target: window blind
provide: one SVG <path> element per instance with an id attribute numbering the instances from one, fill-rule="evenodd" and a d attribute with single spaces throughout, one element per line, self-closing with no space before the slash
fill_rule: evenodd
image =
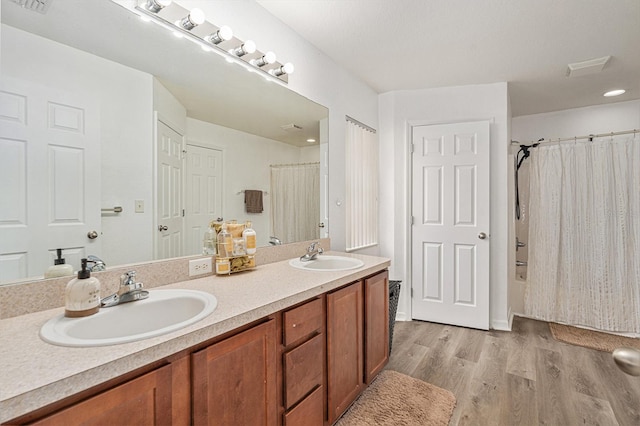
<path id="1" fill-rule="evenodd" d="M 353 119 L 346 117 L 345 157 L 346 161 L 346 250 L 351 251 L 371 246 L 378 244 L 378 203 L 379 155 L 377 135 L 373 129 Z"/>

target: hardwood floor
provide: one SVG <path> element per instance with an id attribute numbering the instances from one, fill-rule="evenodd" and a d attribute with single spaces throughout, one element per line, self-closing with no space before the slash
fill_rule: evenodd
<path id="1" fill-rule="evenodd" d="M 439 324 L 416 321 L 395 323 L 392 352 L 387 369 L 398 371 L 449 390 L 457 397 L 457 403 L 450 425 L 559 425 L 640 425 L 640 378 L 624 374 L 616 367 L 610 354 L 567 344 L 557 341 L 551 335 L 547 323 L 516 317 L 511 332 L 477 330 Z"/>

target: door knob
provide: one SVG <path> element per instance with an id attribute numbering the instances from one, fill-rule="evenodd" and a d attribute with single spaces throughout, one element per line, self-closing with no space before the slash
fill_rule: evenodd
<path id="1" fill-rule="evenodd" d="M 162 226 L 164 225 L 159 225 L 158 228 L 159 231 L 167 231 L 168 229 L 168 227 L 166 225 Z"/>
<path id="2" fill-rule="evenodd" d="M 87 237 L 90 239 L 96 239 L 98 237 L 98 233 L 94 230 L 93 231 L 89 231 L 87 234 Z"/>
<path id="3" fill-rule="evenodd" d="M 324 228 L 325 227 L 324 222 L 323 224 L 322 222 L 318 224 L 319 229 L 320 228 Z"/>
<path id="4" fill-rule="evenodd" d="M 478 238 L 482 240 L 486 239 L 487 238 L 487 234 L 483 232 L 481 232 L 478 234 Z"/>

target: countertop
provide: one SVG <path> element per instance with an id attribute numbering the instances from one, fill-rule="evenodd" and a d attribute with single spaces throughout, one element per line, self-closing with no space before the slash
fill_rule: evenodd
<path id="1" fill-rule="evenodd" d="M 180 288 L 204 291 L 216 296 L 219 305 L 212 314 L 195 324 L 168 334 L 140 341 L 117 345 L 87 348 L 74 348 L 51 345 L 39 339 L 39 330 L 49 319 L 63 312 L 65 308 L 57 308 L 7 319 L 0 321 L 0 334 L 2 341 L 0 348 L 0 359 L 3 365 L 0 381 L 0 422 L 5 422 L 161 359 L 311 298 L 385 269 L 391 264 L 388 258 L 333 252 L 326 253 L 361 259 L 365 264 L 358 269 L 334 272 L 305 271 L 291 267 L 287 260 L 259 266 L 253 270 L 227 276 L 210 276 L 172 284 L 156 288 Z"/>

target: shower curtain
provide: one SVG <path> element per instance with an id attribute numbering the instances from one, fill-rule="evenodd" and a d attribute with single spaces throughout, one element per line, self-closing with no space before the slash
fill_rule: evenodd
<path id="1" fill-rule="evenodd" d="M 544 320 L 591 327 L 603 330 L 640 333 L 640 135 L 601 138 L 593 141 L 573 142 L 549 146 L 541 146 L 532 150 L 530 168 L 529 255 L 527 287 L 525 293 L 525 315 Z"/>
<path id="2" fill-rule="evenodd" d="M 284 243 L 310 240 L 319 238 L 320 200 L 320 163 L 315 163 L 271 165 L 271 223 L 272 235 L 278 238 Z"/>

